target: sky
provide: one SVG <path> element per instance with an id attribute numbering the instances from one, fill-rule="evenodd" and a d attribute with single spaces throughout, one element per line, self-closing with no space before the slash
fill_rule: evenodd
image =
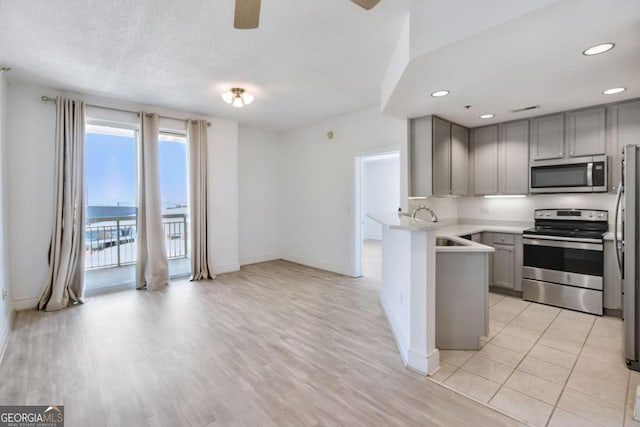
<path id="1" fill-rule="evenodd" d="M 136 152 L 135 139 L 131 137 L 93 133 L 87 133 L 86 146 L 86 165 L 87 205 L 119 206 L 136 206 Z M 179 204 L 187 204 L 188 198 L 187 173 L 187 155 L 185 143 L 166 141 L 160 141 L 160 177 L 161 195 L 163 206 Z"/>

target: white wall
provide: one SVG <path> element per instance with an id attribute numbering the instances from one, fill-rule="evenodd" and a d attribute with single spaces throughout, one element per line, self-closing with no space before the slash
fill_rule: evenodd
<path id="1" fill-rule="evenodd" d="M 283 145 L 281 162 L 283 206 L 282 214 L 283 258 L 289 260 L 348 275 L 355 275 L 355 219 L 353 209 L 355 194 L 355 157 L 359 155 L 400 150 L 407 142 L 407 124 L 405 120 L 383 116 L 376 106 L 340 116 L 309 126 L 282 134 L 280 140 Z M 328 139 L 326 135 L 331 130 L 334 134 L 333 139 Z M 406 194 L 405 187 L 401 193 Z"/>
<path id="2" fill-rule="evenodd" d="M 239 199 L 240 261 L 241 265 L 277 259 L 281 258 L 282 247 L 281 240 L 281 204 L 280 159 L 281 151 L 277 133 L 273 132 L 249 128 L 240 126 L 238 135 L 239 155 L 238 165 L 239 171 Z"/>
<path id="3" fill-rule="evenodd" d="M 371 239 L 378 240 L 382 240 L 382 229 L 381 225 L 367 216 L 370 213 L 378 213 L 393 212 L 397 210 L 400 205 L 400 162 L 399 153 L 393 155 L 363 160 L 362 181 L 362 236 L 363 240 Z"/>
<path id="4" fill-rule="evenodd" d="M 7 156 L 7 88 L 6 77 L 4 73 L 0 73 L 0 296 L 3 288 L 9 292 L 7 298 L 0 297 L 0 361 L 7 343 L 10 330 L 10 321 L 12 313 L 12 297 L 9 278 L 9 257 L 7 231 L 7 216 L 8 204 L 7 191 L 8 187 L 7 180 L 7 167 L 8 163 Z"/>
<path id="5" fill-rule="evenodd" d="M 52 182 L 54 161 L 55 104 L 40 100 L 41 95 L 55 96 L 61 93 L 52 89 L 22 84 L 9 84 L 8 89 L 8 140 L 8 202 L 9 246 L 11 250 L 11 279 L 15 309 L 35 307 L 48 267 L 47 255 L 49 246 L 52 222 Z M 181 118 L 205 118 L 213 123 L 208 132 L 211 172 L 209 176 L 211 221 L 209 238 L 212 246 L 212 263 L 214 272 L 219 273 L 239 269 L 238 220 L 238 124 L 233 121 L 182 113 L 154 107 L 134 104 L 107 98 L 74 94 L 92 104 L 139 111 L 144 110 Z M 115 117 L 124 115 L 113 113 Z"/>
<path id="6" fill-rule="evenodd" d="M 601 209 L 609 211 L 609 222 L 613 224 L 615 205 L 615 195 L 605 193 L 599 194 L 570 194 L 536 195 L 518 199 L 489 199 L 478 197 L 459 198 L 457 207 L 459 219 L 463 221 L 474 220 L 471 222 L 503 221 L 532 223 L 535 209 L 573 208 L 590 209 Z"/>

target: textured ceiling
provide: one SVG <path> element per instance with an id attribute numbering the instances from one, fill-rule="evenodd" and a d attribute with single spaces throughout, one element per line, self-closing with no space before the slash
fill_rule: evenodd
<path id="1" fill-rule="evenodd" d="M 8 80 L 32 82 L 59 89 L 112 97 L 197 113 L 202 113 L 234 119 L 247 125 L 278 130 L 289 129 L 378 103 L 380 95 L 380 85 L 400 31 L 408 15 L 409 0 L 383 0 L 369 13 L 347 0 L 263 0 L 260 29 L 247 31 L 233 29 L 234 0 L 3 0 L 0 4 L 0 64 L 13 67 Z M 238 110 L 224 103 L 219 95 L 232 86 L 241 86 L 254 93 L 257 98 L 252 105 Z"/>

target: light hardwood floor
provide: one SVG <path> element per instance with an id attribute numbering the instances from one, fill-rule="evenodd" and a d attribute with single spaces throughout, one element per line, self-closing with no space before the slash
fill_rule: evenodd
<path id="1" fill-rule="evenodd" d="M 28 311 L 18 313 L 8 349 L 0 368 L 0 404 L 65 404 L 66 426 L 125 425 L 129 426 L 324 425 L 398 426 L 402 425 L 481 426 L 519 425 L 515 421 L 404 368 L 378 301 L 378 283 L 367 278 L 353 279 L 281 261 L 245 266 L 241 272 L 222 275 L 212 282 L 174 282 L 163 292 L 127 291 L 94 297 L 86 304 L 55 313 Z"/>

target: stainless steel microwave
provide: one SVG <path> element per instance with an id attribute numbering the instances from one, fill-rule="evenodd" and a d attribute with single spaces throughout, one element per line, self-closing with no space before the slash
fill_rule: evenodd
<path id="1" fill-rule="evenodd" d="M 582 192 L 607 192 L 607 156 L 595 156 L 532 162 L 530 166 L 529 193 L 559 193 Z"/>

